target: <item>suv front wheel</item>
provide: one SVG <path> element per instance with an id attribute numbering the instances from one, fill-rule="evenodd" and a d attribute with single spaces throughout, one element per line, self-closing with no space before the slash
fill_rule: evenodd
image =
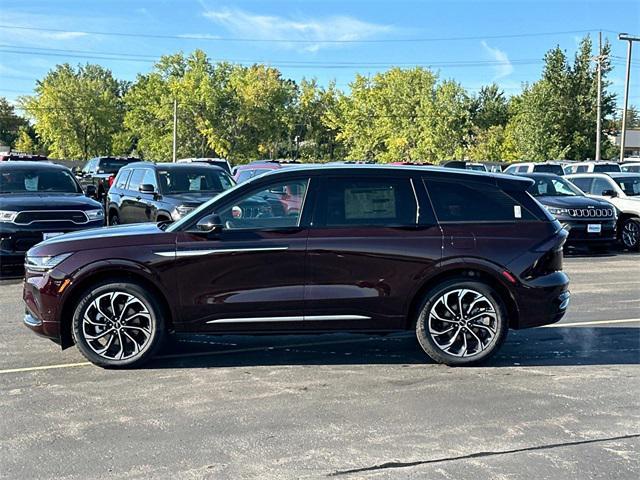
<path id="1" fill-rule="evenodd" d="M 506 311 L 499 295 L 488 285 L 480 282 L 458 279 L 444 282 L 430 291 L 422 305 L 416 325 L 417 338 L 422 348 L 434 361 L 452 366 L 470 365 L 484 361 L 495 354 L 505 340 L 508 330 Z"/>
<path id="2" fill-rule="evenodd" d="M 135 283 L 123 282 L 107 282 L 84 292 L 81 296 L 74 312 L 72 325 L 75 342 L 82 354 L 91 362 L 101 367 L 116 368 L 139 366 L 151 358 L 160 347 L 165 333 L 163 311 L 155 298 L 143 287 Z"/>

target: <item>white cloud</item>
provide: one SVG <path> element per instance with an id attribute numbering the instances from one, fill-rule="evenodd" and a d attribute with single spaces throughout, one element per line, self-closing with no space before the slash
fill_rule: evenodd
<path id="1" fill-rule="evenodd" d="M 35 32 L 38 34 L 44 39 L 57 40 L 71 40 L 89 35 L 85 32 L 65 31 L 63 32 Z"/>
<path id="2" fill-rule="evenodd" d="M 514 70 L 514 68 L 505 52 L 497 48 L 490 47 L 485 41 L 482 41 L 481 44 L 486 53 L 497 63 L 493 66 L 495 74 L 494 80 L 500 79 L 510 75 Z"/>
<path id="3" fill-rule="evenodd" d="M 389 32 L 393 30 L 391 26 L 367 22 L 348 16 L 335 16 L 320 18 L 299 18 L 256 14 L 238 9 L 223 8 L 215 10 L 205 8 L 204 17 L 221 26 L 238 38 L 248 38 L 275 41 L 280 47 L 310 51 L 316 51 L 320 49 L 339 45 L 339 43 L 325 42 L 330 40 L 351 41 L 369 39 L 377 35 Z M 305 41 L 297 44 L 296 41 Z"/>

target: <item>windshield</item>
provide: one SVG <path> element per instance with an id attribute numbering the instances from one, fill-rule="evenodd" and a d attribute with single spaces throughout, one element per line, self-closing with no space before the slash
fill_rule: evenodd
<path id="1" fill-rule="evenodd" d="M 560 196 L 581 196 L 584 194 L 568 181 L 561 178 L 546 177 L 542 178 L 538 177 L 528 177 L 533 179 L 536 183 L 527 190 L 533 197 Z"/>
<path id="2" fill-rule="evenodd" d="M 631 176 L 633 177 L 617 178 L 613 178 L 627 196 L 640 196 L 640 176 Z"/>
<path id="3" fill-rule="evenodd" d="M 467 164 L 466 168 L 467 170 L 480 171 L 486 172 L 487 170 L 484 165 L 481 165 Z"/>
<path id="4" fill-rule="evenodd" d="M 193 168 L 178 168 L 158 170 L 158 176 L 160 184 L 160 191 L 165 194 L 193 193 L 202 192 L 218 193 L 227 190 L 233 186 L 235 182 L 228 174 L 216 168 L 204 167 L 201 168 L 195 167 Z"/>
<path id="5" fill-rule="evenodd" d="M 4 171 L 0 173 L 0 193 L 35 193 L 39 192 L 72 193 L 80 193 L 79 188 L 72 174 L 65 170 L 40 170 L 32 168 L 30 169 L 13 169 Z"/>

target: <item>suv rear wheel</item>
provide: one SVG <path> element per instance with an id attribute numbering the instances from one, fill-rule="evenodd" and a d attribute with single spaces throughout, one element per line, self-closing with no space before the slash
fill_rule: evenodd
<path id="1" fill-rule="evenodd" d="M 102 367 L 118 368 L 138 366 L 149 360 L 160 347 L 165 333 L 164 321 L 162 309 L 153 296 L 143 287 L 135 283 L 123 282 L 107 282 L 88 290 L 82 294 L 74 312 L 72 326 L 75 342 L 82 354 L 91 362 Z"/>
<path id="2" fill-rule="evenodd" d="M 457 279 L 444 282 L 430 291 L 422 305 L 416 325 L 417 338 L 422 348 L 434 361 L 452 366 L 458 366 L 475 364 L 486 360 L 496 353 L 506 338 L 508 330 L 506 311 L 500 297 L 489 285 L 480 282 Z"/>

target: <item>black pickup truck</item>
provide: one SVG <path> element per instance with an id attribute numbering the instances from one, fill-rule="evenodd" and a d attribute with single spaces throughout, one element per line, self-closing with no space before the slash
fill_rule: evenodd
<path id="1" fill-rule="evenodd" d="M 140 159 L 132 157 L 105 157 L 96 157 L 87 161 L 81 171 L 76 172 L 76 176 L 80 183 L 84 191 L 88 193 L 87 187 L 91 185 L 95 188 L 95 194 L 90 195 L 100 202 L 105 202 L 107 192 L 120 168 L 134 162 L 139 162 Z"/>

